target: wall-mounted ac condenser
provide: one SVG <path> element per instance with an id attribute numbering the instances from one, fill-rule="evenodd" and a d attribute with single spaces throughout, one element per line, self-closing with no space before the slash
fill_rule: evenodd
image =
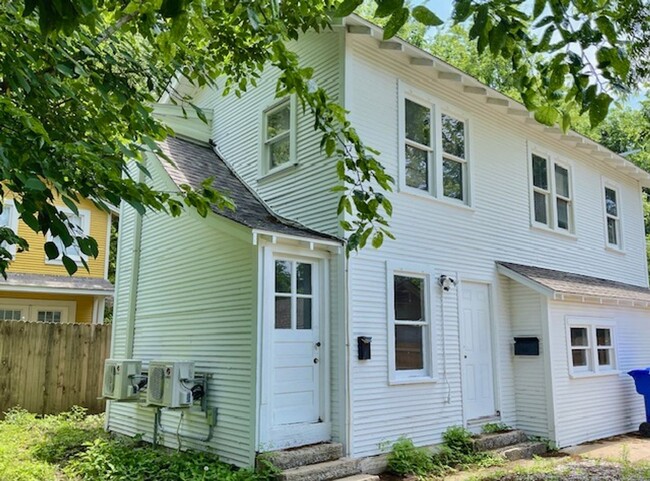
<path id="1" fill-rule="evenodd" d="M 194 384 L 194 363 L 187 361 L 151 361 L 149 364 L 148 374 L 147 395 L 147 404 L 160 407 L 177 408 L 187 407 L 191 406 L 193 399 L 191 389 Z"/>
<path id="2" fill-rule="evenodd" d="M 113 359 L 105 360 L 102 394 L 104 398 L 120 401 L 134 400 L 138 398 L 138 381 L 137 377 L 141 376 L 142 366 L 142 362 L 137 360 Z"/>

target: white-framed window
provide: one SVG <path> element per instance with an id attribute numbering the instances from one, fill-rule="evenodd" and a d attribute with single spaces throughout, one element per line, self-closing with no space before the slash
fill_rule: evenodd
<path id="1" fill-rule="evenodd" d="M 66 208 L 58 208 L 67 216 L 68 222 L 67 226 L 72 236 L 86 236 L 90 235 L 90 211 L 85 209 L 79 209 L 77 214 Z M 46 263 L 51 263 L 60 264 L 64 253 L 76 262 L 80 262 L 82 258 L 86 258 L 85 254 L 82 253 L 78 244 L 76 241 L 66 247 L 60 237 L 54 237 L 48 232 L 47 241 L 54 242 L 58 249 L 59 253 L 59 257 L 55 259 L 48 259 L 46 256 Z"/>
<path id="2" fill-rule="evenodd" d="M 397 384 L 402 383 L 430 381 L 434 380 L 435 370 L 435 359 L 433 335 L 431 282 L 433 277 L 430 271 L 423 271 L 421 267 L 388 263 L 387 268 L 389 363 L 389 382 Z"/>
<path id="3" fill-rule="evenodd" d="M 37 299 L 24 299 L 0 298 L 0 321 L 20 321 L 41 322 L 62 323 L 75 322 L 76 316 L 76 301 L 70 301 L 47 300 Z"/>
<path id="4" fill-rule="evenodd" d="M 571 234 L 575 232 L 572 179 L 571 168 L 569 164 L 559 159 L 555 156 L 536 147 L 532 146 L 529 150 L 529 157 L 531 209 L 531 225 L 563 233 Z"/>
<path id="5" fill-rule="evenodd" d="M 400 83 L 399 107 L 400 129 L 400 187 L 402 191 L 425 195 L 463 205 L 470 205 L 468 116 L 441 101 Z"/>
<path id="6" fill-rule="evenodd" d="M 285 98 L 265 109 L 262 113 L 262 157 L 261 175 L 266 175 L 296 164 L 296 104 L 294 96 Z"/>
<path id="7" fill-rule="evenodd" d="M 605 228 L 605 234 L 606 246 L 612 248 L 622 250 L 621 221 L 620 196 L 619 190 L 616 185 L 608 181 L 603 181 L 603 201 Z"/>
<path id="8" fill-rule="evenodd" d="M 14 204 L 12 200 L 5 200 L 2 206 L 2 211 L 0 214 L 0 226 L 10 228 L 13 232 L 17 234 L 18 230 L 18 214 Z M 16 253 L 16 245 L 7 245 L 6 243 L 2 243 L 3 247 L 7 248 L 7 249 L 13 257 Z"/>
<path id="9" fill-rule="evenodd" d="M 314 263 L 294 260 L 275 259 L 274 263 L 275 271 L 275 306 L 274 325 L 275 329 L 298 330 L 308 330 L 312 329 L 315 306 L 315 294 Z"/>
<path id="10" fill-rule="evenodd" d="M 591 318 L 567 318 L 567 328 L 569 371 L 571 375 L 604 374 L 616 372 L 617 366 L 615 339 L 615 323 L 610 320 Z"/>

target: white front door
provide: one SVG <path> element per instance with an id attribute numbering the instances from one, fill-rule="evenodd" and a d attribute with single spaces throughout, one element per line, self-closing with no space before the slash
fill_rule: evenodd
<path id="1" fill-rule="evenodd" d="M 323 344 L 321 325 L 322 307 L 321 265 L 319 260 L 273 255 L 265 287 L 268 292 L 265 324 L 271 346 L 266 347 L 269 379 L 263 383 L 267 390 L 265 413 L 267 433 L 262 433 L 263 449 L 270 450 L 297 446 L 330 440 L 330 427 L 324 411 L 324 382 L 323 355 L 325 351 Z"/>
<path id="2" fill-rule="evenodd" d="M 489 288 L 487 284 L 463 282 L 461 288 L 461 349 L 464 419 L 472 420 L 496 415 L 494 389 L 490 304 Z"/>

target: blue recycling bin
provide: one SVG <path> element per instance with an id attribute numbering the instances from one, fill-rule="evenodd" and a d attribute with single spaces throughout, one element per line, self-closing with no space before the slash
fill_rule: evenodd
<path id="1" fill-rule="evenodd" d="M 645 405 L 646 421 L 640 425 L 639 429 L 643 435 L 648 436 L 650 435 L 650 368 L 632 370 L 627 373 L 635 380 L 636 391 L 640 394 L 644 396 Z"/>

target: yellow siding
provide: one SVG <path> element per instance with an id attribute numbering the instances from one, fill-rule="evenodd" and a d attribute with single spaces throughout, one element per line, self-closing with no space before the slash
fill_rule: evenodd
<path id="1" fill-rule="evenodd" d="M 34 232 L 20 220 L 18 227 L 18 234 L 27 240 L 30 247 L 29 251 L 16 254 L 16 258 L 10 266 L 9 272 L 17 272 L 56 275 L 68 275 L 63 265 L 46 263 L 46 257 L 43 247 L 46 240 L 44 236 Z M 89 272 L 81 264 L 75 276 L 105 278 L 105 260 L 109 243 L 107 238 L 109 214 L 99 209 L 91 202 L 86 199 L 79 203 L 79 207 L 90 211 L 90 235 L 98 242 L 99 254 L 96 259 L 88 258 Z"/>
<path id="2" fill-rule="evenodd" d="M 72 319 L 70 320 L 79 323 L 90 323 L 92 320 L 93 304 L 94 296 L 74 295 L 53 294 L 22 292 L 0 292 L 0 299 L 27 299 L 31 300 L 60 301 L 76 302 L 76 319 Z"/>

